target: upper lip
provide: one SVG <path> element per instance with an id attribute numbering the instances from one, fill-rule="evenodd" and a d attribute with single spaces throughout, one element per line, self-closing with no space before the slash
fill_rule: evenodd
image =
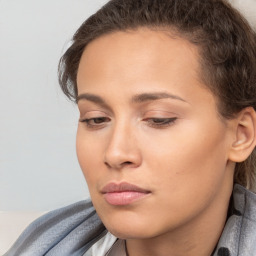
<path id="1" fill-rule="evenodd" d="M 149 193 L 150 191 L 139 187 L 133 184 L 128 183 L 126 182 L 118 183 L 110 182 L 112 183 L 108 183 L 106 186 L 105 185 L 101 191 L 103 193 L 109 193 L 120 192 L 131 191 L 145 193 Z"/>

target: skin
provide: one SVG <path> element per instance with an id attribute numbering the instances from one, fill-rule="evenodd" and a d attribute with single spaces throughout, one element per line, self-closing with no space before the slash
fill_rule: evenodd
<path id="1" fill-rule="evenodd" d="M 234 162 L 230 160 L 231 150 L 235 135 L 234 121 L 221 119 L 217 110 L 216 99 L 200 79 L 200 68 L 197 48 L 184 39 L 171 37 L 165 32 L 140 29 L 135 31 L 117 32 L 103 36 L 91 42 L 86 48 L 81 59 L 77 76 L 80 118 L 77 134 L 77 153 L 79 162 L 87 182 L 93 203 L 98 214 L 109 231 L 116 236 L 126 240 L 129 255 L 185 256 L 208 256 L 212 253 L 224 226 L 230 197 L 233 185 Z M 125 206 L 114 206 L 108 203 L 101 192 L 102 188 L 110 182 L 119 183 L 123 181 L 134 184 L 151 192 L 145 197 Z M 137 97 L 142 94 L 158 94 L 158 99 Z M 164 93 L 172 94 L 170 98 L 161 98 Z M 88 97 L 88 94 L 100 97 L 101 102 L 94 97 Z M 168 123 L 172 118 L 176 119 L 172 122 Z"/>

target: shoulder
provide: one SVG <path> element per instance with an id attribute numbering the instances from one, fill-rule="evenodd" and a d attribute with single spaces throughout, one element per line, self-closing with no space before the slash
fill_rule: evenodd
<path id="1" fill-rule="evenodd" d="M 82 201 L 76 203 L 50 212 L 42 216 L 30 224 L 21 235 L 11 248 L 4 256 L 20 255 L 33 256 L 41 256 L 47 254 L 54 256 L 61 255 L 63 256 L 68 255 L 82 255 L 99 239 L 107 232 L 96 212 L 90 200 Z"/>
<path id="2" fill-rule="evenodd" d="M 249 256 L 256 255 L 256 195 L 252 192 L 237 184 L 235 184 L 233 192 L 233 202 L 231 215 L 228 219 L 217 247 L 216 255 L 225 255 L 229 256 L 238 255 Z"/>

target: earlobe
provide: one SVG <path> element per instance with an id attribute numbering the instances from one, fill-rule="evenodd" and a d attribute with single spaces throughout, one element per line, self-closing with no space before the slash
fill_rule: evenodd
<path id="1" fill-rule="evenodd" d="M 246 160 L 252 152 L 254 149 L 256 145 L 256 114 L 255 110 L 251 107 L 250 107 L 243 109 L 237 116 L 234 120 L 234 125 L 235 125 L 234 129 L 235 133 L 234 139 L 232 143 L 229 156 L 229 160 L 233 161 L 234 162 L 242 162 Z"/>

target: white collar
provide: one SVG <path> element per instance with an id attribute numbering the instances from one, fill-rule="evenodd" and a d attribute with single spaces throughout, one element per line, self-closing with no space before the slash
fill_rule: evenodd
<path id="1" fill-rule="evenodd" d="M 118 239 L 118 238 L 113 235 L 109 232 L 105 235 L 92 246 L 84 255 L 85 256 L 126 256 L 125 247 L 125 240 Z"/>
<path id="2" fill-rule="evenodd" d="M 106 255 L 107 256 L 126 256 L 126 249 L 125 240 L 119 239 L 117 239 L 115 243 L 112 246 Z"/>

